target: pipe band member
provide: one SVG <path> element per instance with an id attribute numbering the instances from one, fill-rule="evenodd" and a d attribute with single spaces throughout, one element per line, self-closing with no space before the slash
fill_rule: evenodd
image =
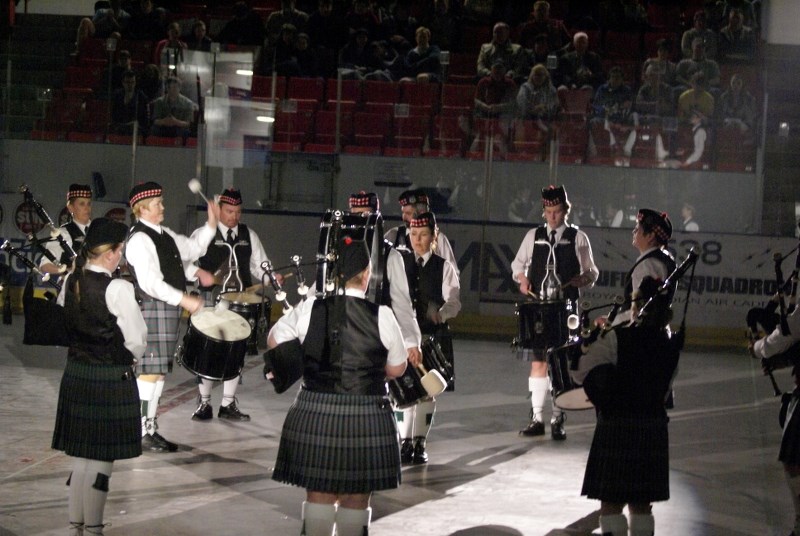
<path id="1" fill-rule="evenodd" d="M 67 195 L 66 205 L 71 217 L 70 221 L 60 226 L 59 231 L 64 241 L 78 254 L 85 238 L 87 230 L 91 222 L 92 212 L 92 191 L 90 185 L 72 183 L 69 188 Z M 64 250 L 58 240 L 50 240 L 45 246 L 50 253 L 64 265 L 70 265 L 72 260 L 70 252 Z M 40 270 L 46 273 L 55 274 L 62 273 L 60 269 L 43 255 L 40 265 Z"/>
<path id="2" fill-rule="evenodd" d="M 513 277 L 523 295 L 534 294 L 538 295 L 541 283 L 545 277 L 549 246 L 535 245 L 536 241 L 548 241 L 553 245 L 556 261 L 556 274 L 562 283 L 564 297 L 572 302 L 574 312 L 582 289 L 591 288 L 600 274 L 594 262 L 590 243 L 587 234 L 567 222 L 571 207 L 564 186 L 551 186 L 541 189 L 544 225 L 528 230 L 511 265 Z M 519 434 L 526 436 L 544 435 L 543 412 L 545 400 L 552 387 L 547 372 L 546 352 L 525 350 L 521 353 L 523 359 L 531 361 L 531 368 L 528 380 L 532 408 L 530 422 Z M 556 440 L 567 439 L 564 427 L 565 415 L 551 396 L 552 413 L 551 424 L 551 437 Z"/>
<path id="3" fill-rule="evenodd" d="M 335 526 L 339 536 L 360 536 L 367 534 L 371 516 L 370 499 L 372 491 L 397 488 L 400 481 L 400 460 L 396 441 L 397 429 L 387 394 L 386 379 L 400 377 L 406 368 L 406 354 L 400 329 L 390 309 L 367 301 L 365 297 L 370 278 L 370 256 L 365 244 L 346 236 L 339 240 L 337 270 L 345 294 L 319 299 L 312 297 L 278 320 L 271 330 L 268 341 L 269 348 L 297 339 L 302 345 L 304 370 L 302 387 L 288 412 L 283 427 L 272 479 L 305 488 L 307 496 L 302 508 L 303 525 L 300 533 L 307 536 L 332 535 Z"/>
<path id="4" fill-rule="evenodd" d="M 129 195 L 129 202 L 137 222 L 132 226 L 127 242 L 125 254 L 130 269 L 135 278 L 142 300 L 141 308 L 148 327 L 147 348 L 137 367 L 137 382 L 141 401 L 142 449 L 154 452 L 171 452 L 177 450 L 178 445 L 165 439 L 158 431 L 157 410 L 164 386 L 165 375 L 170 372 L 179 334 L 182 309 L 194 313 L 200 311 L 204 304 L 202 298 L 186 293 L 186 279 L 199 278 L 201 285 L 212 285 L 213 280 L 191 263 L 204 254 L 216 230 L 219 212 L 219 206 L 211 200 L 208 204 L 208 218 L 206 224 L 189 238 L 161 225 L 164 219 L 163 189 L 157 182 L 146 182 L 134 186 Z"/>

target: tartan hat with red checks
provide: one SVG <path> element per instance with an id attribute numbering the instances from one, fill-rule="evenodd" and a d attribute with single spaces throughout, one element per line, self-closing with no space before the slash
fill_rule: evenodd
<path id="1" fill-rule="evenodd" d="M 661 244 L 666 244 L 671 237 L 672 231 L 672 224 L 666 212 L 660 212 L 650 209 L 643 208 L 638 211 L 637 220 L 641 225 L 647 229 L 652 229 Z"/>
<path id="2" fill-rule="evenodd" d="M 436 222 L 435 215 L 431 212 L 425 212 L 412 219 L 409 224 L 409 228 L 429 227 L 431 231 L 435 230 L 436 226 Z"/>
<path id="3" fill-rule="evenodd" d="M 92 191 L 90 185 L 84 185 L 74 183 L 70 185 L 67 195 L 67 201 L 77 198 L 85 198 L 92 199 Z"/>
<path id="4" fill-rule="evenodd" d="M 351 209 L 356 208 L 362 208 L 366 207 L 370 208 L 372 212 L 378 212 L 380 209 L 380 204 L 377 195 L 372 192 L 366 192 L 362 190 L 360 192 L 351 194 L 349 198 L 349 206 Z"/>
<path id="5" fill-rule="evenodd" d="M 129 206 L 133 207 L 136 203 L 145 199 L 163 196 L 163 190 L 161 185 L 152 181 L 147 181 L 149 182 L 140 183 L 132 188 L 129 194 Z"/>
<path id="6" fill-rule="evenodd" d="M 420 189 L 414 190 L 408 190 L 401 193 L 398 199 L 400 205 L 403 206 L 416 204 L 421 203 L 425 204 L 429 204 L 429 199 L 427 195 L 424 191 Z"/>
<path id="7" fill-rule="evenodd" d="M 241 193 L 238 189 L 228 188 L 221 193 L 219 197 L 219 203 L 224 203 L 232 205 L 237 206 L 242 204 L 242 200 Z"/>

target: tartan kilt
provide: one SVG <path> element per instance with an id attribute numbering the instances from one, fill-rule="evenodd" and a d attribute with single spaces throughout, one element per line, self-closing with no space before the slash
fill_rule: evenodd
<path id="1" fill-rule="evenodd" d="M 68 359 L 60 386 L 55 426 L 51 448 L 63 451 L 70 456 L 107 461 L 137 457 L 141 454 L 141 428 L 139 395 L 135 377 L 130 366 L 107 364 L 103 365 L 80 363 Z"/>
<path id="2" fill-rule="evenodd" d="M 587 463 L 581 494 L 593 499 L 616 503 L 649 503 L 669 499 L 668 419 L 666 415 L 656 416 L 604 416 L 601 412 L 597 419 L 597 424 Z"/>
<path id="3" fill-rule="evenodd" d="M 137 366 L 137 374 L 165 374 L 171 372 L 178 340 L 182 310 L 180 306 L 173 306 L 161 301 L 145 296 L 141 306 L 142 314 L 148 329 L 147 338 L 147 346 L 144 356 L 139 359 Z"/>
<path id="4" fill-rule="evenodd" d="M 793 411 L 790 419 L 785 428 L 782 437 L 778 460 L 786 464 L 800 465 L 800 406 Z"/>
<path id="5" fill-rule="evenodd" d="M 288 412 L 283 426 L 276 463 L 272 478 L 277 481 L 301 487 L 311 491 L 331 493 L 358 494 L 398 487 L 401 478 L 397 428 L 389 398 L 384 396 L 323 393 L 301 389 Z"/>

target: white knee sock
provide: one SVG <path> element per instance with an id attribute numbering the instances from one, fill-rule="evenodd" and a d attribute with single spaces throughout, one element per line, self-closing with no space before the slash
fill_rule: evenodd
<path id="1" fill-rule="evenodd" d="M 312 503 L 304 501 L 302 505 L 302 516 L 303 524 L 301 532 L 301 536 L 333 536 L 334 525 L 336 517 L 336 506 L 332 504 L 326 504 Z"/>
<path id="2" fill-rule="evenodd" d="M 142 437 L 147 434 L 147 421 L 151 406 L 153 406 L 155 411 L 155 406 L 153 402 L 153 397 L 156 387 L 156 383 L 137 379 L 137 385 L 140 399 L 141 409 Z"/>
<path id="3" fill-rule="evenodd" d="M 235 398 L 240 379 L 240 376 L 236 376 L 238 377 L 228 380 L 226 380 L 223 385 L 223 396 L 221 406 L 226 407 L 233 403 Z"/>
<path id="4" fill-rule="evenodd" d="M 87 464 L 89 460 L 82 458 L 74 458 L 71 474 L 69 478 L 69 486 L 68 507 L 69 521 L 73 523 L 84 523 L 83 504 L 83 482 Z"/>
<path id="5" fill-rule="evenodd" d="M 792 497 L 795 513 L 794 530 L 795 534 L 800 534 L 800 476 L 790 476 L 786 470 L 785 475 Z"/>
<path id="6" fill-rule="evenodd" d="M 209 402 L 210 400 L 214 381 L 202 378 L 200 378 L 200 383 L 198 383 L 198 388 L 200 395 L 201 402 Z"/>
<path id="7" fill-rule="evenodd" d="M 108 494 L 109 482 L 113 468 L 113 462 L 94 460 L 89 460 L 86 469 L 85 476 L 83 482 L 83 501 L 85 532 L 92 534 L 102 534 L 103 516 L 104 508 Z M 96 532 L 90 532 L 93 527 Z"/>
<path id="8" fill-rule="evenodd" d="M 628 525 L 627 518 L 622 514 L 617 514 L 613 515 L 601 515 L 599 519 L 600 523 L 601 534 L 604 536 L 628 536 Z"/>
<path id="9" fill-rule="evenodd" d="M 395 410 L 395 415 L 400 439 L 407 439 L 411 438 L 414 424 L 415 406 L 413 406 L 408 408 Z"/>
<path id="10" fill-rule="evenodd" d="M 415 407 L 415 414 L 412 437 L 424 437 L 426 438 L 432 425 L 436 406 L 435 400 L 419 402 Z"/>
<path id="11" fill-rule="evenodd" d="M 629 526 L 630 528 L 630 536 L 653 536 L 654 532 L 654 518 L 652 514 L 631 514 Z"/>
<path id="12" fill-rule="evenodd" d="M 543 422 L 543 408 L 549 389 L 549 379 L 546 377 L 529 377 L 528 380 L 534 419 L 540 422 Z"/>
<path id="13" fill-rule="evenodd" d="M 371 508 L 361 509 L 356 509 L 344 508 L 339 506 L 336 516 L 336 532 L 337 536 L 363 536 L 368 533 L 371 517 Z"/>

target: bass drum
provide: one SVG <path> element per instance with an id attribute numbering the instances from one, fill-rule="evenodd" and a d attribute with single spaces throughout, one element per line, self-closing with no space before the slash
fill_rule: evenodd
<path id="1" fill-rule="evenodd" d="M 183 344 L 178 350 L 177 358 L 179 363 L 192 373 L 205 379 L 222 381 L 235 378 L 241 374 L 251 330 L 249 322 L 237 313 L 219 308 L 208 307 L 190 316 L 187 331 L 184 337 Z"/>
<path id="2" fill-rule="evenodd" d="M 258 355 L 258 351 L 259 347 L 265 347 L 265 336 L 268 331 L 271 309 L 271 300 L 254 293 L 242 292 L 227 292 L 219 295 L 219 301 L 225 301 L 229 310 L 238 314 L 248 321 L 251 328 L 251 334 L 248 339 L 247 348 L 247 355 Z M 263 312 L 262 309 L 262 298 L 263 300 Z"/>
<path id="3" fill-rule="evenodd" d="M 566 410 L 586 410 L 594 407 L 583 388 L 574 382 L 569 374 L 571 357 L 576 352 L 581 352 L 581 343 L 574 343 L 547 350 L 548 373 L 552 384 L 554 403 L 560 408 Z"/>
<path id="4" fill-rule="evenodd" d="M 389 394 L 397 408 L 402 409 L 409 407 L 429 397 L 428 393 L 423 384 L 421 371 L 409 364 L 403 375 L 388 382 Z M 438 371 L 444 381 L 449 385 L 454 379 L 454 371 L 451 363 L 435 338 L 430 337 L 423 342 L 421 347 L 422 355 L 422 364 L 427 371 Z"/>
<path id="5" fill-rule="evenodd" d="M 338 240 L 344 236 L 349 236 L 354 240 L 365 241 L 370 253 L 372 268 L 372 274 L 366 298 L 373 303 L 381 303 L 384 283 L 383 279 L 385 262 L 383 221 L 380 213 L 356 214 L 346 213 L 338 210 L 328 209 L 323 216 L 320 226 L 320 233 L 317 252 L 317 264 L 316 287 L 318 296 L 325 297 L 333 294 L 335 290 L 330 284 L 335 280 L 337 248 Z"/>

